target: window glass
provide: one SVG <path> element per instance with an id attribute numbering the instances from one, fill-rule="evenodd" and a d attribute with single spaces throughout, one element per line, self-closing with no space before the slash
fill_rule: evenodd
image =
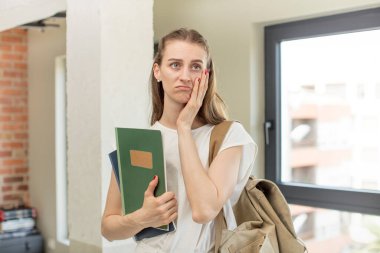
<path id="1" fill-rule="evenodd" d="M 286 182 L 294 182 L 336 187 L 373 190 L 380 191 L 380 102 L 380 30 L 366 31 L 285 41 L 280 43 L 281 57 L 281 134 L 282 138 L 281 181 Z"/>
<path id="2" fill-rule="evenodd" d="M 365 215 L 357 213 L 343 212 L 332 210 L 296 205 L 290 205 L 292 215 L 296 232 L 301 239 L 305 242 L 309 252 L 348 253 L 371 253 L 380 252 L 380 216 Z"/>

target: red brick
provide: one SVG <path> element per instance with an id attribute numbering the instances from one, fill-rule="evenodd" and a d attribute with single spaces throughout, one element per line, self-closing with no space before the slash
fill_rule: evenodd
<path id="1" fill-rule="evenodd" d="M 0 105 L 11 105 L 13 102 L 13 100 L 7 97 L 0 97 Z"/>
<path id="2" fill-rule="evenodd" d="M 9 115 L 0 115 L 0 122 L 7 122 L 11 121 L 12 117 Z"/>
<path id="3" fill-rule="evenodd" d="M 23 42 L 23 38 L 21 36 L 17 36 L 5 35 L 7 36 L 2 36 L 1 41 L 4 42 L 10 42 L 14 43 L 16 42 L 21 43 Z"/>
<path id="4" fill-rule="evenodd" d="M 28 122 L 28 115 L 14 115 L 13 118 L 14 121 L 19 122 Z M 1 115 L 0 117 L 1 119 Z"/>
<path id="5" fill-rule="evenodd" d="M 11 68 L 12 66 L 13 65 L 9 62 L 5 62 L 4 61 L 0 62 L 0 68 L 4 69 L 5 68 Z"/>
<path id="6" fill-rule="evenodd" d="M 1 59 L 6 60 L 22 60 L 24 59 L 23 55 L 19 54 L 14 54 L 4 53 L 3 55 L 2 53 Z"/>
<path id="7" fill-rule="evenodd" d="M 5 148 L 14 148 L 12 149 L 18 148 L 22 148 L 24 147 L 24 143 L 20 142 L 6 142 L 2 144 L 2 147 Z"/>
<path id="8" fill-rule="evenodd" d="M 6 87 L 7 86 L 11 86 L 12 85 L 12 81 L 10 80 L 0 80 L 0 86 Z M 0 67 L 1 69 L 1 65 Z"/>
<path id="9" fill-rule="evenodd" d="M 14 66 L 16 69 L 25 70 L 27 69 L 27 64 L 25 63 L 15 63 Z"/>
<path id="10" fill-rule="evenodd" d="M 9 35 L 13 34 L 13 29 L 7 29 L 9 30 L 2 31 L 1 34 L 2 35 Z"/>
<path id="11" fill-rule="evenodd" d="M 3 195 L 3 200 L 5 201 L 16 200 L 20 199 L 20 198 L 19 194 L 5 194 L 7 195 Z"/>
<path id="12" fill-rule="evenodd" d="M 12 50 L 12 46 L 9 44 L 7 45 L 4 44 L 0 45 L 0 51 L 6 52 L 7 51 L 11 51 Z"/>
<path id="13" fill-rule="evenodd" d="M 17 174 L 27 174 L 29 170 L 27 167 L 23 167 L 21 168 L 17 168 L 13 171 Z"/>
<path id="14" fill-rule="evenodd" d="M 23 130 L 27 130 L 27 125 L 22 123 L 18 124 L 12 123 L 14 124 L 5 124 L 2 126 L 0 126 L 0 129 L 6 131 L 14 131 Z"/>
<path id="15" fill-rule="evenodd" d="M 17 188 L 18 190 L 23 191 L 27 191 L 28 189 L 28 185 L 19 185 Z"/>
<path id="16" fill-rule="evenodd" d="M 11 157 L 12 155 L 12 151 L 0 151 L 0 157 Z"/>
<path id="17" fill-rule="evenodd" d="M 27 31 L 24 29 L 11 29 L 0 33 L 0 181 L 0 190 L 3 194 L 2 200 L 0 198 L 0 203 L 6 204 L 13 203 L 18 203 L 23 194 L 27 194 L 29 189 L 27 184 L 28 180 L 28 172 L 29 172 L 27 151 L 28 145 L 28 109 L 27 54 L 28 50 L 27 39 Z"/>
<path id="18" fill-rule="evenodd" d="M 12 138 L 12 134 L 10 133 L 6 133 L 0 132 L 0 138 L 2 141 L 7 140 L 13 139 Z"/>
<path id="19" fill-rule="evenodd" d="M 28 138 L 28 134 L 26 133 L 15 133 L 14 136 L 16 139 L 27 139 Z"/>
<path id="20" fill-rule="evenodd" d="M 6 131 L 13 130 L 13 124 L 4 124 L 0 125 L 0 131 Z"/>
<path id="21" fill-rule="evenodd" d="M 25 149 L 20 149 L 16 150 L 13 150 L 13 158 L 16 159 L 22 159 L 27 157 L 27 150 Z"/>
<path id="22" fill-rule="evenodd" d="M 27 75 L 26 71 L 9 71 L 5 70 L 3 74 L 4 77 L 15 78 L 23 78 L 27 77 Z"/>
<path id="23" fill-rule="evenodd" d="M 23 182 L 24 180 L 25 179 L 21 176 L 12 177 L 10 176 L 4 176 L 3 178 L 3 182 L 6 183 L 10 183 Z"/>
<path id="24" fill-rule="evenodd" d="M 14 48 L 15 51 L 18 52 L 26 53 L 27 51 L 27 46 L 23 45 L 15 45 Z"/>
<path id="25" fill-rule="evenodd" d="M 12 191 L 13 187 L 12 185 L 5 185 L 7 186 L 2 186 L 2 192 Z"/>
<path id="26" fill-rule="evenodd" d="M 16 82 L 13 82 L 13 85 L 16 87 L 27 87 L 28 86 L 28 82 L 24 81 L 18 82 L 14 81 Z"/>
<path id="27" fill-rule="evenodd" d="M 25 93 L 25 96 L 15 96 L 13 100 L 13 101 L 15 105 L 19 105 L 21 107 L 27 108 L 27 102 L 28 104 L 27 95 L 27 91 L 28 90 L 24 89 Z"/>
<path id="28" fill-rule="evenodd" d="M 16 89 L 0 89 L 0 95 L 9 96 L 16 96 L 25 95 L 25 91 L 24 90 Z"/>
<path id="29" fill-rule="evenodd" d="M 1 111 L 4 113 L 25 113 L 27 111 L 25 107 L 17 107 L 11 106 L 13 107 L 3 107 Z M 0 103 L 1 105 L 1 100 Z"/>
<path id="30" fill-rule="evenodd" d="M 8 159 L 10 160 L 5 160 L 3 161 L 3 165 L 8 166 L 18 165 L 22 165 L 26 164 L 26 159 Z"/>
<path id="31" fill-rule="evenodd" d="M 11 30 L 13 34 L 19 34 L 26 35 L 27 33 L 27 29 L 21 28 L 16 28 Z"/>
<path id="32" fill-rule="evenodd" d="M 17 176 L 15 177 L 4 177 L 3 180 L 4 183 L 10 183 L 19 182 L 23 182 L 23 177 L 21 176 Z"/>
<path id="33" fill-rule="evenodd" d="M 4 169 L 0 169 L 0 175 L 9 175 L 13 173 L 13 170 L 10 168 L 2 168 Z"/>

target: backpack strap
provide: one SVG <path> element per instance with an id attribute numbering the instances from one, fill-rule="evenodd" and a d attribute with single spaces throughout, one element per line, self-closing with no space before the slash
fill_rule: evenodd
<path id="1" fill-rule="evenodd" d="M 209 167 L 216 156 L 219 150 L 228 131 L 230 127 L 234 121 L 224 121 L 216 125 L 215 125 L 211 132 L 209 148 L 209 157 L 208 162 L 209 160 Z"/>
<path id="2" fill-rule="evenodd" d="M 210 137 L 209 152 L 209 164 L 210 166 L 213 160 L 216 156 L 231 125 L 232 125 L 233 121 L 224 121 L 216 125 L 215 125 L 213 129 Z M 221 241 L 222 230 L 226 228 L 228 228 L 227 227 L 223 212 L 223 208 L 222 208 L 216 217 L 214 223 L 215 221 L 215 253 L 217 253 L 218 249 L 220 245 Z"/>

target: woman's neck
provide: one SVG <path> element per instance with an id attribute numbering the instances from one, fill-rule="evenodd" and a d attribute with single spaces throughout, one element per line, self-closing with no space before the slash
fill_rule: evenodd
<path id="1" fill-rule="evenodd" d="M 179 114 L 177 114 L 165 113 L 165 108 L 164 111 L 160 119 L 159 120 L 160 123 L 165 126 L 169 128 L 176 129 L 177 129 L 176 122 Z"/>
<path id="2" fill-rule="evenodd" d="M 177 129 L 177 125 L 176 124 L 178 117 L 184 106 L 168 106 L 168 102 L 164 108 L 163 113 L 159 121 L 161 124 L 169 128 L 176 129 Z M 204 123 L 197 117 L 196 116 L 192 125 L 192 129 L 194 129 L 204 125 L 206 123 Z"/>

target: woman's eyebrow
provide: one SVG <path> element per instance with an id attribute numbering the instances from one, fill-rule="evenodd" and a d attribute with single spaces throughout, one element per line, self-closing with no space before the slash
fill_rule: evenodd
<path id="1" fill-rule="evenodd" d="M 183 62 L 183 60 L 181 59 L 173 58 L 169 58 L 168 61 L 172 61 Z M 200 59 L 195 59 L 190 62 L 194 63 L 202 63 L 204 62 Z"/>
<path id="2" fill-rule="evenodd" d="M 170 59 L 167 60 L 170 61 L 181 61 L 182 62 L 184 60 L 174 58 L 170 58 Z"/>
<path id="3" fill-rule="evenodd" d="M 194 59 L 196 60 L 192 60 L 191 62 L 196 63 L 201 63 L 202 65 L 203 61 L 199 59 Z"/>

